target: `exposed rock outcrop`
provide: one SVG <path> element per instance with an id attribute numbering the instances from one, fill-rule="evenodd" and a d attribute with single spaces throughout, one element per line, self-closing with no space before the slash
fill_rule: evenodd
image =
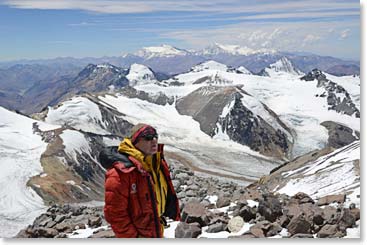
<path id="1" fill-rule="evenodd" d="M 278 118 L 276 114 L 265 105 L 258 101 L 259 107 L 263 109 L 262 114 L 267 116 L 265 118 L 257 114 L 245 105 L 247 99 L 254 103 L 255 99 L 239 87 L 233 86 L 219 87 L 221 86 L 204 86 L 177 101 L 176 106 L 179 113 L 192 116 L 195 120 L 199 122 L 201 130 L 212 137 L 218 134 L 225 134 L 229 139 L 233 140 L 265 155 L 281 158 L 287 158 L 291 151 L 292 145 L 292 141 L 291 130 Z M 273 122 L 271 125 L 268 121 Z"/>
<path id="2" fill-rule="evenodd" d="M 320 97 L 326 97 L 328 108 L 330 110 L 334 110 L 339 113 L 344 114 L 358 118 L 360 118 L 360 111 L 353 102 L 349 94 L 343 87 L 328 79 L 327 79 L 325 74 L 321 71 L 317 69 L 313 69 L 313 70 L 301 78 L 301 80 L 308 81 L 312 81 L 316 79 L 318 82 L 317 87 L 323 87 L 326 91 L 320 94 L 316 94 L 315 96 Z"/>

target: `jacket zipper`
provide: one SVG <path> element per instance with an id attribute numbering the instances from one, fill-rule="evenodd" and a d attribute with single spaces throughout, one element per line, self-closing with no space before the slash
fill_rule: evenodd
<path id="1" fill-rule="evenodd" d="M 160 236 L 160 224 L 157 213 L 157 206 L 156 201 L 154 195 L 154 193 L 150 179 L 150 178 L 149 174 L 147 177 L 148 185 L 151 197 L 153 209 L 153 213 L 155 222 L 155 226 L 158 239 Z"/>

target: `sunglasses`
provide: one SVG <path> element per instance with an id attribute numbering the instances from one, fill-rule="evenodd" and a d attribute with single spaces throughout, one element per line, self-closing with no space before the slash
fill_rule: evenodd
<path id="1" fill-rule="evenodd" d="M 142 138 L 147 141 L 150 141 L 154 139 L 154 138 L 158 139 L 158 135 L 156 134 L 147 134 L 149 135 L 144 135 Z"/>

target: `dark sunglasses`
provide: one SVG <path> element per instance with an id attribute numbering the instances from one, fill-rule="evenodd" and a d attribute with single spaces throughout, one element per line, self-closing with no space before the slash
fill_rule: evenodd
<path id="1" fill-rule="evenodd" d="M 147 134 L 149 135 L 145 135 L 143 136 L 144 140 L 149 141 L 153 140 L 154 138 L 158 139 L 158 135 L 156 134 Z"/>

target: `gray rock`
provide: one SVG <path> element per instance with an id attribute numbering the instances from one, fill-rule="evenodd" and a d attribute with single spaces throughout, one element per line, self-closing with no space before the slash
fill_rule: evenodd
<path id="1" fill-rule="evenodd" d="M 265 217 L 265 219 L 271 222 L 274 222 L 277 218 L 278 217 L 282 215 L 282 206 L 280 202 L 275 196 L 271 195 L 265 195 L 263 200 L 260 200 L 259 204 L 258 211 L 261 215 Z"/>
<path id="2" fill-rule="evenodd" d="M 175 238 L 195 238 L 199 236 L 202 232 L 202 231 L 199 224 L 197 223 L 193 223 L 189 224 L 184 222 L 180 222 L 177 226 L 175 230 Z"/>
<path id="3" fill-rule="evenodd" d="M 355 218 L 351 211 L 348 209 L 343 209 L 341 213 L 341 215 L 338 221 L 339 229 L 340 230 L 344 232 L 347 228 L 350 228 L 354 226 L 356 222 Z"/>
<path id="4" fill-rule="evenodd" d="M 230 198 L 223 195 L 218 196 L 218 199 L 216 203 L 217 208 L 226 207 L 224 206 L 229 206 L 231 202 L 231 199 Z"/>
<path id="5" fill-rule="evenodd" d="M 63 221 L 64 219 L 65 221 L 66 215 L 56 215 L 55 219 L 53 220 L 57 223 L 59 223 Z"/>
<path id="6" fill-rule="evenodd" d="M 225 229 L 225 224 L 221 223 L 222 222 L 218 222 L 213 224 L 212 224 L 208 226 L 208 228 L 206 232 L 211 233 L 216 233 L 222 231 L 226 230 Z"/>

